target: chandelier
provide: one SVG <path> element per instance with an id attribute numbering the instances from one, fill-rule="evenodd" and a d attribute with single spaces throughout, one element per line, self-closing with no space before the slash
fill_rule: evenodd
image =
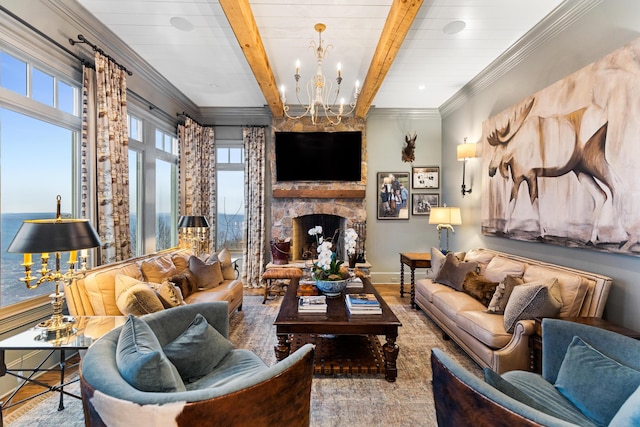
<path id="1" fill-rule="evenodd" d="M 345 112 L 345 103 L 344 98 L 340 98 L 339 105 L 338 101 L 342 79 L 341 72 L 341 66 L 338 62 L 337 71 L 337 87 L 333 96 L 333 101 L 329 102 L 333 92 L 333 85 L 332 81 L 326 79 L 322 70 L 322 62 L 329 49 L 334 47 L 331 45 L 323 46 L 322 33 L 326 28 L 326 24 L 318 23 L 313 27 L 318 33 L 318 42 L 311 41 L 309 48 L 313 48 L 315 52 L 314 54 L 317 64 L 317 69 L 316 73 L 307 83 L 307 93 L 309 101 L 305 105 L 300 99 L 300 62 L 296 61 L 296 66 L 294 78 L 296 83 L 295 88 L 295 94 L 299 105 L 303 111 L 301 115 L 289 115 L 290 106 L 286 105 L 285 88 L 281 85 L 281 100 L 283 104 L 283 112 L 288 118 L 296 120 L 306 116 L 310 117 L 312 124 L 317 124 L 322 118 L 321 113 L 331 124 L 336 125 L 340 123 L 343 117 L 350 114 L 354 111 L 359 93 L 359 82 L 356 81 L 354 92 L 354 100 L 349 105 L 350 110 Z"/>

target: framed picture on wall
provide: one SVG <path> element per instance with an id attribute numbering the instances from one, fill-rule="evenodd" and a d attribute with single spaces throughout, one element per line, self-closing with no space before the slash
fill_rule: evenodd
<path id="1" fill-rule="evenodd" d="M 427 167 L 412 167 L 412 188 L 417 189 L 439 189 L 439 180 L 440 168 L 436 166 L 431 166 Z"/>
<path id="2" fill-rule="evenodd" d="M 430 215 L 431 209 L 433 207 L 439 207 L 439 194 L 435 193 L 413 193 L 412 196 L 412 215 Z"/>
<path id="3" fill-rule="evenodd" d="M 377 203 L 377 219 L 398 219 L 409 220 L 409 202 L 410 198 L 409 189 L 409 173 L 401 172 L 377 172 L 377 186 L 378 190 Z"/>

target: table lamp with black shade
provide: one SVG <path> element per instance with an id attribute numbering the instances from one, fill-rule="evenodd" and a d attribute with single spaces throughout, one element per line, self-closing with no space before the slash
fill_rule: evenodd
<path id="1" fill-rule="evenodd" d="M 180 217 L 178 224 L 179 231 L 181 240 L 185 241 L 190 243 L 191 247 L 196 255 L 200 256 L 204 249 L 208 249 L 208 232 L 209 224 L 207 218 L 201 215 L 185 215 Z"/>
<path id="2" fill-rule="evenodd" d="M 86 272 L 88 249 L 100 246 L 101 242 L 97 233 L 87 219 L 62 219 L 61 214 L 61 197 L 57 195 L 57 211 L 55 219 L 25 220 L 16 234 L 7 251 L 11 253 L 24 253 L 24 262 L 25 276 L 19 279 L 30 289 L 38 288 L 43 282 L 56 282 L 55 293 L 50 295 L 52 299 L 53 313 L 52 317 L 38 325 L 43 331 L 43 335 L 50 339 L 56 338 L 65 333 L 72 331 L 74 319 L 63 316 L 64 293 L 61 286 L 83 276 Z M 41 254 L 41 266 L 39 278 L 31 276 L 32 254 Z M 61 252 L 69 252 L 68 271 L 61 272 Z M 50 252 L 54 254 L 55 260 L 55 270 L 49 270 L 48 265 Z M 75 268 L 79 262 L 79 268 Z"/>

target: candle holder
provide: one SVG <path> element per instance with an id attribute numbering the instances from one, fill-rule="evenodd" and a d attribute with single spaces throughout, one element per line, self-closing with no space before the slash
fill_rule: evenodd
<path id="1" fill-rule="evenodd" d="M 55 282 L 56 286 L 54 293 L 49 295 L 52 300 L 53 314 L 49 319 L 37 325 L 42 331 L 42 338 L 55 339 L 72 331 L 75 320 L 71 316 L 63 316 L 64 297 L 63 286 L 85 276 L 86 272 L 88 253 L 86 249 L 101 246 L 100 239 L 88 220 L 78 219 L 62 219 L 61 214 L 61 197 L 57 195 L 57 210 L 56 219 L 34 220 L 25 220 L 16 234 L 7 251 L 11 253 L 23 253 L 25 276 L 19 279 L 29 289 L 35 289 L 45 282 Z M 32 276 L 32 257 L 33 253 L 41 253 L 41 266 L 39 278 Z M 61 271 L 61 252 L 70 252 L 67 272 Z M 55 270 L 48 269 L 49 253 L 55 253 Z M 80 259 L 80 268 L 76 270 L 75 267 L 78 262 L 78 250 L 81 250 Z"/>

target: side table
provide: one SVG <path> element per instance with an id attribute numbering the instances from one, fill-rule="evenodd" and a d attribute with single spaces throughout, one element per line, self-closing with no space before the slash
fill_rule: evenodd
<path id="1" fill-rule="evenodd" d="M 404 297 L 404 265 L 406 264 L 411 269 L 411 285 L 410 292 L 411 298 L 410 300 L 412 308 L 415 308 L 415 268 L 431 268 L 431 257 L 430 253 L 400 253 L 400 297 Z"/>
<path id="2" fill-rule="evenodd" d="M 41 329 L 32 328 L 0 341 L 0 377 L 10 374 L 23 382 L 4 400 L 0 402 L 0 426 L 3 425 L 2 411 L 9 408 L 49 392 L 56 392 L 60 394 L 58 407 L 59 411 L 64 409 L 64 394 L 78 399 L 82 397 L 63 390 L 66 386 L 79 380 L 78 378 L 65 383 L 65 370 L 76 365 L 66 366 L 66 351 L 86 350 L 94 341 L 113 329 L 124 324 L 127 318 L 123 316 L 83 316 L 77 317 L 72 332 L 64 334 L 53 340 L 42 339 Z M 5 362 L 5 353 L 8 350 L 45 351 L 43 359 L 35 368 L 8 369 Z M 42 392 L 18 401 L 13 401 L 14 397 L 27 382 L 45 388 Z M 51 385 L 43 383 L 34 377 L 38 372 L 59 371 L 60 377 L 59 384 Z M 58 368 L 43 368 L 44 364 L 57 352 L 59 359 Z M 24 376 L 23 372 L 27 372 L 28 376 Z"/>
<path id="3" fill-rule="evenodd" d="M 529 337 L 530 357 L 530 371 L 542 374 L 542 318 L 535 318 L 534 333 Z M 593 317 L 569 317 L 560 319 L 567 321 L 592 326 L 611 331 L 636 339 L 640 340 L 640 333 L 612 323 L 601 318 Z"/>

